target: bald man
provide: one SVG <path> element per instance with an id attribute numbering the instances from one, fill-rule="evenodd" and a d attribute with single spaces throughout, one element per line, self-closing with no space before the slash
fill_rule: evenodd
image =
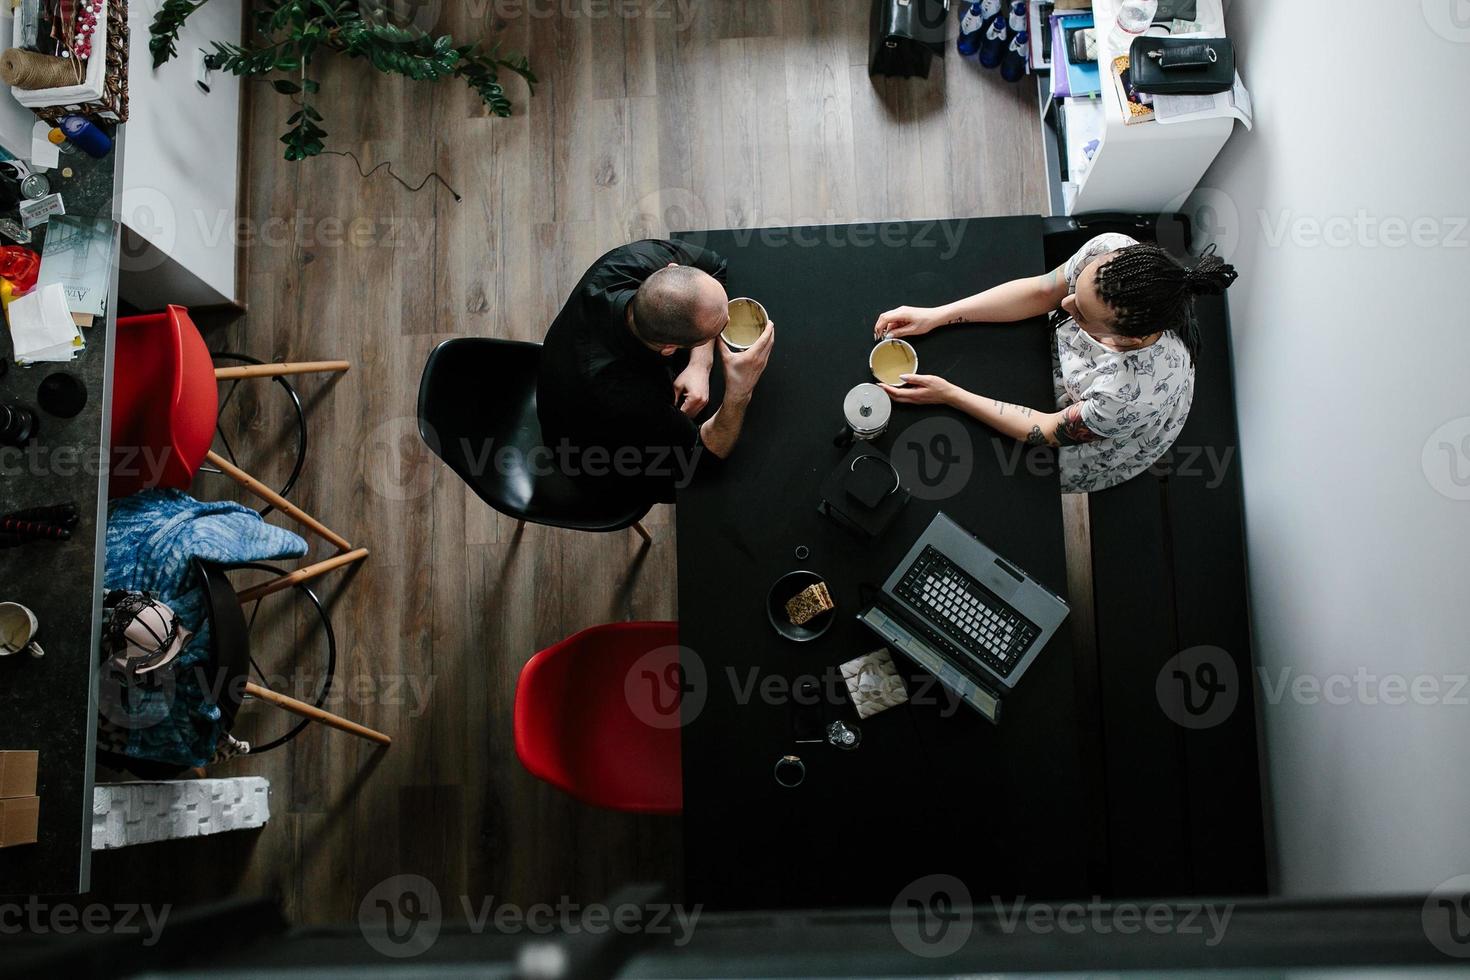
<path id="1" fill-rule="evenodd" d="M 687 482 L 704 451 L 722 460 L 730 456 L 738 439 L 747 408 L 774 342 L 774 323 L 747 352 L 733 353 L 718 339 L 728 320 L 728 300 L 723 287 L 727 262 L 713 252 L 677 241 L 645 240 L 616 248 L 599 259 L 585 274 L 551 326 L 544 343 L 538 387 L 538 413 L 545 441 L 562 470 L 572 477 L 614 482 L 636 496 L 671 503 L 677 487 Z M 710 374 L 717 348 L 723 363 L 725 393 L 721 406 L 701 424 L 695 421 L 709 406 Z"/>

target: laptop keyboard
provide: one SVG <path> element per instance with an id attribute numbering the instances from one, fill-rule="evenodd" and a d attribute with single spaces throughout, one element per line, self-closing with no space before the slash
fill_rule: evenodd
<path id="1" fill-rule="evenodd" d="M 944 628 L 948 639 L 963 650 L 976 657 L 1002 677 L 1008 676 L 1040 633 L 1038 628 L 932 546 L 926 546 L 902 577 L 895 590 L 896 595 Z"/>

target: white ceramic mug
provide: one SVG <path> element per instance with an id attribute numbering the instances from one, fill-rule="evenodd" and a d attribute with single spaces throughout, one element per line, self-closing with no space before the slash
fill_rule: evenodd
<path id="1" fill-rule="evenodd" d="M 13 602 L 0 602 L 0 656 L 6 656 L 28 650 L 32 657 L 40 657 L 45 654 L 40 645 L 34 640 L 39 628 L 39 622 L 35 614 L 26 606 Z"/>
<path id="2" fill-rule="evenodd" d="M 742 352 L 749 349 L 754 344 L 769 322 L 769 317 L 763 305 L 754 299 L 747 297 L 737 297 L 730 300 L 728 304 L 732 312 L 740 306 L 748 305 L 759 324 L 759 331 L 755 337 L 750 339 L 750 343 L 740 344 L 731 339 L 728 333 L 729 323 L 725 331 L 722 331 L 721 338 L 732 352 Z"/>

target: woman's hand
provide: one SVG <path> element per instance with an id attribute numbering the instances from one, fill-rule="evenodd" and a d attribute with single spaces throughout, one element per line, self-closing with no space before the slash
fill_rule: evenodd
<path id="1" fill-rule="evenodd" d="M 902 306 L 881 314 L 874 326 L 874 339 L 881 339 L 885 336 L 892 338 L 902 338 L 923 335 L 940 325 L 940 318 L 937 309 Z"/>
<path id="2" fill-rule="evenodd" d="M 938 376 L 912 374 L 900 375 L 906 386 L 901 388 L 885 384 L 880 385 L 895 402 L 910 404 L 952 404 L 953 399 L 964 390 Z"/>

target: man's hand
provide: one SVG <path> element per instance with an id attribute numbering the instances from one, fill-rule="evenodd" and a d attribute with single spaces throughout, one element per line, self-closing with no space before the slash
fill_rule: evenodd
<path id="1" fill-rule="evenodd" d="M 692 418 L 698 415 L 708 405 L 710 383 L 709 378 L 710 364 L 697 362 L 692 359 L 690 363 L 674 380 L 674 387 L 676 404 L 682 413 Z"/>
<path id="2" fill-rule="evenodd" d="M 722 341 L 719 346 L 724 367 L 726 398 L 748 399 L 752 393 L 767 364 L 774 341 L 774 321 L 769 321 L 761 335 L 751 347 L 742 352 L 732 352 Z"/>
<path id="3" fill-rule="evenodd" d="M 929 375 L 906 374 L 900 376 L 907 386 L 900 388 L 885 384 L 880 385 L 895 402 L 910 404 L 951 404 L 954 398 L 961 390 L 955 385 L 940 377 Z"/>
<path id="4" fill-rule="evenodd" d="M 892 338 L 900 338 L 923 335 L 931 331 L 941 324 L 939 311 L 929 308 L 902 306 L 881 314 L 874 326 L 874 339 L 881 339 L 886 336 Z"/>

